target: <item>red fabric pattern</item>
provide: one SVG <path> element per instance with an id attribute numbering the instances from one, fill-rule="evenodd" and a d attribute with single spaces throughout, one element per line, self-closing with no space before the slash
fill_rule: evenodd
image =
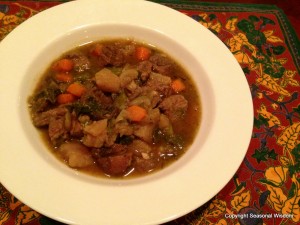
<path id="1" fill-rule="evenodd" d="M 253 97 L 254 113 L 254 120 L 253 135 L 245 158 L 239 169 L 223 190 L 205 205 L 183 217 L 166 224 L 214 224 L 223 225 L 230 224 L 235 225 L 268 224 L 300 224 L 300 142 L 299 138 L 300 130 L 300 103 L 298 99 L 300 80 L 298 63 L 293 50 L 291 41 L 286 34 L 286 28 L 281 27 L 278 17 L 272 12 L 262 12 L 253 9 L 247 12 L 214 10 L 213 7 L 206 10 L 200 10 L 178 9 L 212 31 L 217 37 L 221 39 L 239 62 L 246 76 Z M 0 184 L 0 224 L 6 225 L 19 224 L 37 225 L 60 224 L 38 213 L 22 203 Z M 28 18 L 41 11 L 60 3 L 57 2 L 24 2 L 0 2 L 0 41 L 16 27 Z M 242 107 L 242 102 L 240 106 L 230 106 L 234 112 L 235 107 Z M 235 135 L 238 139 L 238 133 L 229 135 Z M 198 193 L 201 194 L 201 186 Z"/>

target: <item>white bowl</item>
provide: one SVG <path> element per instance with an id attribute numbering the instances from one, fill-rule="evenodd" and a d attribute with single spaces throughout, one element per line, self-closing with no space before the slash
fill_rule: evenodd
<path id="1" fill-rule="evenodd" d="M 223 43 L 208 30 L 190 18 L 174 10 L 154 3 L 143 1 L 104 1 L 91 0 L 65 3 L 42 12 L 26 21 L 5 38 L 0 45 L 0 101 L 2 105 L 0 115 L 0 147 L 0 182 L 19 199 L 32 208 L 49 217 L 68 224 L 83 224 L 87 225 L 102 224 L 118 225 L 123 224 L 138 225 L 163 223 L 179 217 L 199 207 L 218 193 L 226 184 L 238 168 L 247 150 L 252 130 L 253 120 L 252 102 L 247 81 L 238 63 Z M 117 180 L 94 177 L 77 172 L 65 166 L 50 153 L 40 137 L 38 132 L 31 122 L 27 104 L 27 99 L 46 67 L 62 53 L 84 43 L 103 39 L 109 37 L 128 37 L 154 45 L 166 52 L 182 65 L 194 79 L 200 94 L 202 109 L 201 126 L 194 142 L 188 151 L 176 162 L 159 172 L 140 178 L 125 180 Z"/>

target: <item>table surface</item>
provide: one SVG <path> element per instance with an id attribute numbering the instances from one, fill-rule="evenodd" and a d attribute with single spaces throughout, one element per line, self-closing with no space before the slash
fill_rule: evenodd
<path id="1" fill-rule="evenodd" d="M 300 44 L 293 27 L 282 10 L 273 5 L 233 4 L 221 3 L 215 4 L 190 1 L 155 0 L 189 16 L 204 26 L 220 38 L 236 58 L 244 72 L 252 95 L 254 110 L 254 123 L 251 141 L 246 155 L 240 167 L 227 184 L 217 195 L 206 204 L 183 217 L 167 223 L 168 224 L 219 224 L 245 225 L 258 224 L 273 225 L 286 224 L 294 225 L 300 223 L 300 105 L 299 95 L 300 77 Z M 6 225 L 17 224 L 39 225 L 60 224 L 42 215 L 25 205 L 17 199 L 0 184 L 0 224 Z M 0 1 L 0 40 L 21 23 L 36 13 L 58 4 L 58 1 Z"/>
<path id="2" fill-rule="evenodd" d="M 296 31 L 298 38 L 300 37 L 300 1 L 298 0 L 225 0 L 205 0 L 205 2 L 216 2 L 220 3 L 224 2 L 231 3 L 241 3 L 246 4 L 244 3 L 253 4 L 263 4 L 274 5 L 282 9 Z M 193 1 L 200 2 L 202 1 L 196 0 L 190 0 Z"/>

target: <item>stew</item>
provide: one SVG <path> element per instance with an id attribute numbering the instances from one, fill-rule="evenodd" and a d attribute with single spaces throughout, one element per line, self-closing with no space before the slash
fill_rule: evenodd
<path id="1" fill-rule="evenodd" d="M 159 170 L 179 158 L 188 148 L 194 139 L 200 123 L 201 115 L 201 110 L 198 92 L 191 78 L 181 66 L 165 53 L 155 47 L 129 39 L 113 39 L 90 43 L 77 47 L 65 53 L 51 64 L 42 77 L 28 102 L 33 124 L 40 130 L 53 153 L 70 167 L 96 175 L 102 175 L 110 177 L 128 177 L 143 175 Z"/>

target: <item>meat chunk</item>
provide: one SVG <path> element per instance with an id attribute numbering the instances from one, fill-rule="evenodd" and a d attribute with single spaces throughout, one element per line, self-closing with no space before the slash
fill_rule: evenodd
<path id="1" fill-rule="evenodd" d="M 188 101 L 181 95 L 171 95 L 163 100 L 159 105 L 159 108 L 168 116 L 171 121 L 175 121 L 182 118 L 185 114 L 187 110 L 188 106 Z"/>
<path id="2" fill-rule="evenodd" d="M 71 125 L 70 130 L 70 135 L 74 137 L 81 137 L 83 134 L 83 129 L 81 123 L 74 117 L 72 117 Z"/>
<path id="3" fill-rule="evenodd" d="M 154 71 L 161 74 L 166 75 L 170 75 L 173 73 L 174 69 L 174 64 L 167 56 L 163 54 L 157 53 L 150 57 L 149 61 L 152 63 L 153 71 Z"/>
<path id="4" fill-rule="evenodd" d="M 116 176 L 120 175 L 124 175 L 129 167 L 130 167 L 132 160 L 132 153 L 126 153 L 124 154 L 116 155 L 112 156 L 104 157 L 99 158 L 97 161 L 99 165 L 105 173 Z"/>
<path id="5" fill-rule="evenodd" d="M 105 68 L 96 73 L 95 77 L 96 79 L 96 83 L 100 90 L 101 90 L 105 92 L 113 92 L 111 93 L 119 92 L 121 85 L 121 79 L 110 70 Z"/>
<path id="6" fill-rule="evenodd" d="M 157 73 L 151 73 L 146 85 L 146 87 L 150 89 L 158 92 L 166 96 L 170 94 L 171 92 L 171 86 L 170 88 L 171 82 L 171 78 L 167 76 Z"/>
<path id="7" fill-rule="evenodd" d="M 135 47 L 131 44 L 127 44 L 117 42 L 113 43 L 102 46 L 100 56 L 99 54 L 98 61 L 99 65 L 102 66 L 108 65 L 119 66 L 124 65 L 126 62 L 128 57 L 133 54 L 134 48 Z"/>
<path id="8" fill-rule="evenodd" d="M 68 136 L 68 132 L 65 126 L 65 118 L 64 116 L 62 117 L 52 117 L 50 120 L 48 129 L 48 133 L 51 141 L 54 145 L 55 146 L 57 145 L 59 141 L 65 140 Z"/>
<path id="9" fill-rule="evenodd" d="M 86 93 L 76 102 L 72 104 L 72 108 L 76 113 L 76 115 L 85 115 L 89 116 L 92 120 L 99 120 L 104 118 L 108 118 L 113 115 L 114 111 L 114 107 L 112 98 L 104 93 L 95 86 L 86 91 Z"/>
<path id="10" fill-rule="evenodd" d="M 84 104 L 88 104 L 91 102 L 89 101 L 94 101 L 96 103 L 100 105 L 106 105 L 104 106 L 110 105 L 113 103 L 112 99 L 110 96 L 106 96 L 103 92 L 104 91 L 99 90 L 96 86 L 89 88 L 84 95 L 80 98 L 80 102 Z"/>
<path id="11" fill-rule="evenodd" d="M 75 54 L 70 54 L 68 57 L 73 61 L 74 65 L 74 70 L 77 72 L 82 72 L 86 70 L 90 69 L 91 65 L 91 64 L 88 58 L 84 55 L 80 53 L 73 53 Z"/>
<path id="12" fill-rule="evenodd" d="M 62 107 L 59 107 L 52 109 L 33 116 L 33 122 L 35 126 L 39 127 L 47 125 L 50 123 L 50 119 L 53 118 L 60 116 L 64 116 L 67 112 L 68 110 L 66 108 Z"/>
<path id="13" fill-rule="evenodd" d="M 152 68 L 153 64 L 150 61 L 146 60 L 144 61 L 143 61 L 139 63 L 137 68 L 138 70 L 141 74 L 141 76 L 140 74 L 142 80 L 145 81 L 149 78 L 150 73 L 152 72 Z"/>
<path id="14" fill-rule="evenodd" d="M 87 147 L 78 142 L 71 142 L 70 143 L 66 143 L 62 144 L 59 148 L 59 151 L 70 167 L 75 168 L 81 168 L 93 165 L 94 163 L 92 156 Z"/>
<path id="15" fill-rule="evenodd" d="M 134 156 L 133 157 L 133 161 L 132 163 L 135 169 L 140 172 L 149 172 L 161 165 L 161 163 L 159 159 L 152 149 L 153 147 L 149 142 L 149 144 L 141 140 L 135 139 L 129 146 L 129 147 L 133 152 Z"/>

